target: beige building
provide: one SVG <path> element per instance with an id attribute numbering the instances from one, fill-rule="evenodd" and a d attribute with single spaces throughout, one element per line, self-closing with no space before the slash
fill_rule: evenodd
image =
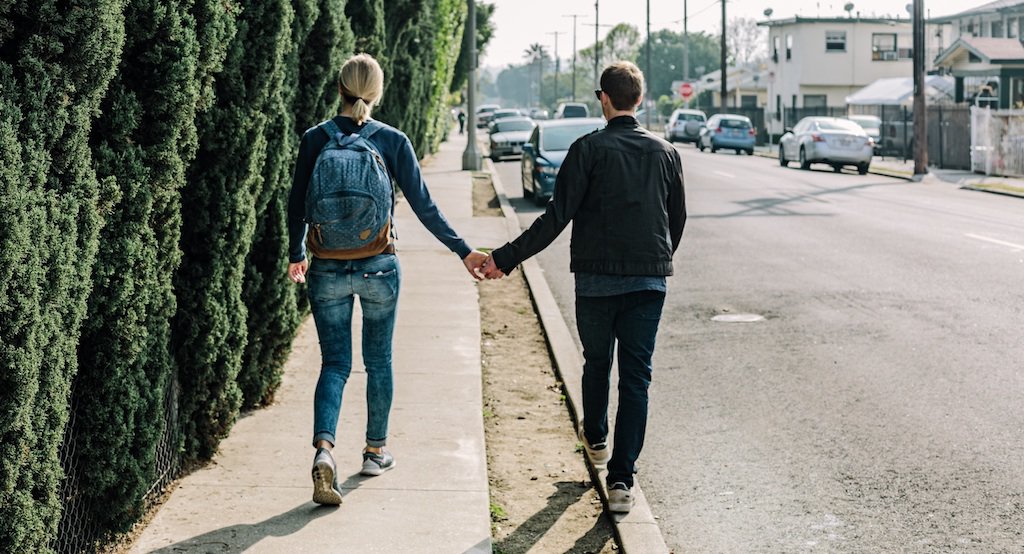
<path id="1" fill-rule="evenodd" d="M 824 114 L 827 108 L 844 108 L 846 97 L 879 79 L 912 76 L 912 27 L 909 19 L 871 19 L 855 17 L 835 18 L 807 18 L 798 16 L 790 19 L 762 21 L 758 24 L 768 28 L 769 56 L 767 67 L 767 97 L 766 117 L 771 133 L 781 133 L 784 123 L 790 124 L 803 115 L 818 112 Z"/>

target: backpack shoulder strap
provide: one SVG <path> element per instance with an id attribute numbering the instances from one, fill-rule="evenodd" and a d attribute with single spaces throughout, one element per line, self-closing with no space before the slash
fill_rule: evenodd
<path id="1" fill-rule="evenodd" d="M 329 139 L 328 143 L 329 142 L 337 137 L 338 134 L 344 134 L 340 128 L 337 124 L 333 119 L 329 119 L 317 126 L 326 133 Z"/>
<path id="2" fill-rule="evenodd" d="M 358 134 L 362 139 L 367 139 L 377 132 L 383 129 L 384 125 L 380 122 L 369 118 L 363 127 Z"/>

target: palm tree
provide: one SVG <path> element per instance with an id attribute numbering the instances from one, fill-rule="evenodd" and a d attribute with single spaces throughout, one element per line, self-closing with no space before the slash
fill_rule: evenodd
<path id="1" fill-rule="evenodd" d="M 528 62 L 536 65 L 538 69 L 537 84 L 537 94 L 538 104 L 541 97 L 541 90 L 543 70 L 543 65 L 544 61 L 548 56 L 547 52 L 544 46 L 538 43 L 534 43 L 524 50 L 524 57 Z M 531 96 L 528 103 L 532 106 L 535 105 Z M 533 89 L 532 85 L 529 90 L 531 95 Z"/>

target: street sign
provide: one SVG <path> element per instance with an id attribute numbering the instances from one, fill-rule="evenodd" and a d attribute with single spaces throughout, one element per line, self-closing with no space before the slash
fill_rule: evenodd
<path id="1" fill-rule="evenodd" d="M 684 99 L 688 99 L 689 97 L 693 95 L 693 86 L 689 83 L 683 83 L 679 89 L 680 94 Z"/>

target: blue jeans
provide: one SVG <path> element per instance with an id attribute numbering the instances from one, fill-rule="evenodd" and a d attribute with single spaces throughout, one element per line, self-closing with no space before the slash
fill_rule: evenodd
<path id="1" fill-rule="evenodd" d="M 583 348 L 584 364 L 582 385 L 585 434 L 591 444 L 604 441 L 608 434 L 608 413 L 611 366 L 617 341 L 619 375 L 618 392 L 618 407 L 612 445 L 612 456 L 607 466 L 608 472 L 606 480 L 609 485 L 620 481 L 632 488 L 636 462 L 643 447 L 648 411 L 648 390 L 652 374 L 652 360 L 656 337 L 666 293 L 658 291 L 641 291 L 613 296 L 576 298 L 577 326 Z"/>
<path id="2" fill-rule="evenodd" d="M 386 445 L 389 415 L 393 396 L 392 345 L 401 277 L 400 265 L 395 254 L 382 254 L 370 258 L 355 260 L 332 260 L 313 258 L 307 275 L 308 293 L 322 352 L 322 367 L 315 392 L 313 445 L 322 439 L 336 445 L 335 436 L 344 389 L 352 368 L 352 320 L 355 297 L 359 297 L 363 316 L 362 337 L 362 354 L 367 376 L 366 396 L 367 408 L 366 444 L 377 447 Z"/>

